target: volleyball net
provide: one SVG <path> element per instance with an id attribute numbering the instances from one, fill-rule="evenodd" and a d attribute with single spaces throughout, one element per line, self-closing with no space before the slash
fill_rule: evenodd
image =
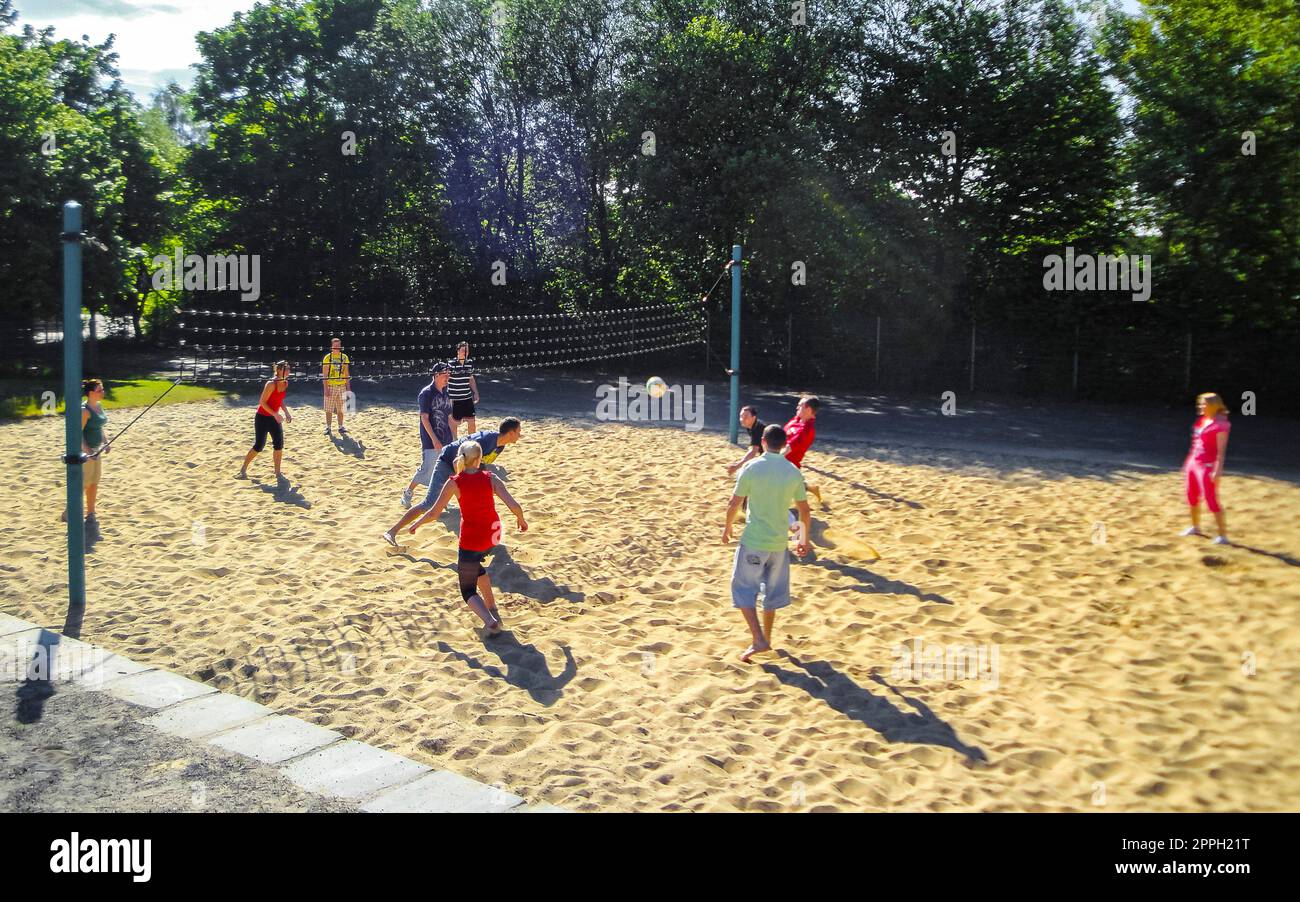
<path id="1" fill-rule="evenodd" d="M 262 381 L 268 378 L 270 366 L 278 360 L 288 361 L 296 378 L 321 379 L 322 359 L 330 351 L 331 338 L 339 338 L 349 359 L 352 379 L 375 380 L 428 374 L 436 362 L 454 360 L 459 342 L 468 342 L 476 371 L 487 373 L 579 365 L 681 348 L 706 342 L 707 318 L 702 308 L 672 304 L 577 313 L 425 316 L 352 316 L 186 309 L 179 316 L 180 352 L 177 362 L 182 382 Z"/>

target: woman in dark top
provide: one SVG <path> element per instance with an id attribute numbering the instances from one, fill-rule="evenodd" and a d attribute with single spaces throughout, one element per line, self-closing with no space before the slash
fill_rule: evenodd
<path id="1" fill-rule="evenodd" d="M 85 524 L 94 527 L 98 525 L 96 510 L 97 493 L 102 471 L 101 457 L 110 449 L 105 441 L 104 430 L 109 418 L 101 406 L 105 391 L 103 383 L 97 379 L 87 379 L 82 382 L 82 390 L 85 397 L 81 411 L 82 435 L 82 452 L 87 458 L 83 464 L 83 483 L 86 511 Z M 67 521 L 66 508 L 60 520 Z"/>

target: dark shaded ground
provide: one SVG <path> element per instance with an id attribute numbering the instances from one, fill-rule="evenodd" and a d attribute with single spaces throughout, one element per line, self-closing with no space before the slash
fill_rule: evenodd
<path id="1" fill-rule="evenodd" d="M 1177 470 L 1188 450 L 1195 407 L 1190 397 L 1186 411 L 1145 404 L 1109 405 L 1056 401 L 966 400 L 956 386 L 956 416 L 943 416 L 941 397 L 914 398 L 818 393 L 823 404 L 816 428 L 819 449 L 858 445 L 902 446 L 1083 461 L 1106 468 L 1147 467 Z M 638 385 L 652 374 L 609 371 L 581 377 L 530 372 L 477 377 L 482 398 L 479 428 L 494 428 L 500 417 L 514 413 L 554 415 L 596 423 L 597 386 L 617 386 L 620 374 Z M 1228 453 L 1227 471 L 1271 476 L 1300 483 L 1300 420 L 1236 413 L 1232 415 L 1233 431 Z M 428 380 L 412 377 L 354 384 L 361 410 L 368 403 L 397 403 L 415 409 L 415 395 Z M 799 391 L 741 385 L 740 404 L 756 404 L 763 422 L 786 422 L 793 414 Z M 727 430 L 729 422 L 729 387 L 724 381 L 704 382 L 703 428 L 714 433 Z M 680 379 L 660 373 L 670 385 L 696 384 L 693 375 Z M 307 391 L 298 403 L 318 404 L 317 392 Z M 681 430 L 682 422 L 645 424 Z M 1267 411 L 1269 398 L 1259 398 L 1258 408 Z M 1228 398 L 1229 405 L 1239 411 L 1240 401 Z"/>
<path id="2" fill-rule="evenodd" d="M 99 692 L 62 690 L 48 683 L 8 682 L 3 684 L 5 704 L 0 729 L 0 812 L 347 812 L 355 809 L 346 803 L 305 792 L 280 775 L 275 767 L 196 742 L 170 737 L 137 722 L 142 710 Z M 19 706 L 30 712 L 35 695 L 42 696 L 38 720 L 19 716 Z"/>

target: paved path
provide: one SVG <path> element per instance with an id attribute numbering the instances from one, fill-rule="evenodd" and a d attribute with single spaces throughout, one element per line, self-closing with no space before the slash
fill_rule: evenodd
<path id="1" fill-rule="evenodd" d="M 522 797 L 379 749 L 197 682 L 123 657 L 0 612 L 0 684 L 11 688 L 9 713 L 0 721 L 0 811 L 288 811 L 455 812 L 560 811 L 549 804 L 528 805 Z"/>

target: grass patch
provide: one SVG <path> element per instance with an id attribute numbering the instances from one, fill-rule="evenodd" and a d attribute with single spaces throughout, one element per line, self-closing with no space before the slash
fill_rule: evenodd
<path id="1" fill-rule="evenodd" d="M 26 418 L 47 415 L 48 401 L 45 393 L 63 388 L 59 379 L 43 382 L 27 379 L 0 379 L 0 418 Z M 171 380 L 146 378 L 104 379 L 106 394 L 103 404 L 106 409 L 141 407 L 147 406 L 171 387 Z M 159 406 L 228 397 L 230 393 L 219 389 L 189 384 L 181 384 L 170 390 L 159 402 Z M 56 397 L 55 413 L 62 413 L 65 409 L 62 397 Z"/>

